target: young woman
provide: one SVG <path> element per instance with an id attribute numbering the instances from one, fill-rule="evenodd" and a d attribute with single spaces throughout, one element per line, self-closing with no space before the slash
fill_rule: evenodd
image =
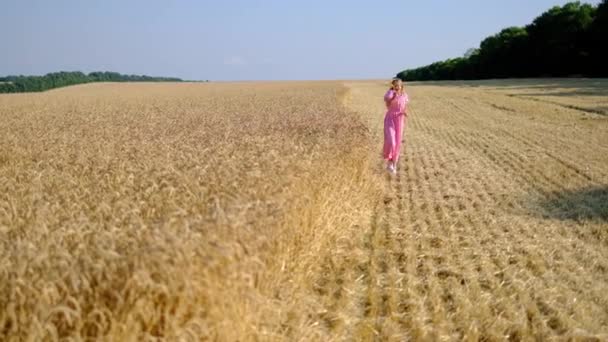
<path id="1" fill-rule="evenodd" d="M 384 143 L 383 154 L 384 158 L 387 162 L 387 170 L 392 173 L 396 173 L 397 162 L 398 162 L 405 123 L 408 113 L 408 108 L 409 98 L 403 87 L 403 82 L 397 78 L 392 80 L 391 87 L 385 94 L 384 99 L 387 109 L 384 121 Z"/>

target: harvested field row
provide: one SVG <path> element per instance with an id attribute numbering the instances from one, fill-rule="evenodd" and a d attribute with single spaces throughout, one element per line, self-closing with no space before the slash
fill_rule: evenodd
<path id="1" fill-rule="evenodd" d="M 592 124 L 584 120 L 575 126 L 587 114 L 574 110 L 558 115 L 553 113 L 554 107 L 543 105 L 528 113 L 526 101 L 510 99 L 511 114 L 485 101 L 497 100 L 484 90 L 416 85 L 410 88 L 413 104 L 405 139 L 406 147 L 398 174 L 394 177 L 386 176 L 385 196 L 377 205 L 355 254 L 359 255 L 357 284 L 343 283 L 359 295 L 351 304 L 341 304 L 360 308 L 341 322 L 339 334 L 366 340 L 516 340 L 562 338 L 589 338 L 604 339 L 608 337 L 608 206 L 608 154 L 604 153 L 608 119 L 598 119 Z M 381 132 L 381 121 L 383 85 L 371 83 L 354 83 L 347 104 L 368 118 L 376 133 Z M 355 268 L 348 265 L 337 265 L 338 269 Z"/>

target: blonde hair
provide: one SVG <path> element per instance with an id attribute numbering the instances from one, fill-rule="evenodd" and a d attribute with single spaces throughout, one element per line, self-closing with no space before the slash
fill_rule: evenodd
<path id="1" fill-rule="evenodd" d="M 403 81 L 399 78 L 393 78 L 391 82 L 391 89 L 393 89 L 393 91 L 396 84 L 396 83 L 400 85 L 401 85 L 399 92 L 400 95 L 404 93 L 404 85 Z"/>

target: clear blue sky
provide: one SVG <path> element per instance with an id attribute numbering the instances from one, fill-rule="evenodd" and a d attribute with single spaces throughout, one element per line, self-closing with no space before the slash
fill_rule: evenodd
<path id="1" fill-rule="evenodd" d="M 335 0 L 271 0 L 265 1 L 175 0 L 0 0 L 0 75 L 15 74 L 42 74 L 55 71 L 114 71 L 122 73 L 180 77 L 186 79 L 232 80 L 333 79 L 389 78 L 402 70 L 461 55 L 469 48 L 478 46 L 482 39 L 509 26 L 523 26 L 554 5 L 563 5 L 569 1 L 549 0 L 415 0 L 407 1 Z M 596 5 L 600 0 L 586 2 Z"/>

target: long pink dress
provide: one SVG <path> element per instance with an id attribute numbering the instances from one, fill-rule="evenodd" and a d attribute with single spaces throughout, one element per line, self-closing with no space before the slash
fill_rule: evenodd
<path id="1" fill-rule="evenodd" d="M 396 163 L 399 158 L 404 126 L 407 117 L 405 114 L 409 101 L 409 97 L 405 92 L 401 95 L 397 94 L 395 98 L 393 98 L 394 90 L 390 89 L 384 96 L 385 103 L 387 104 L 387 110 L 384 121 L 384 142 L 383 155 L 385 160 L 392 160 Z"/>

